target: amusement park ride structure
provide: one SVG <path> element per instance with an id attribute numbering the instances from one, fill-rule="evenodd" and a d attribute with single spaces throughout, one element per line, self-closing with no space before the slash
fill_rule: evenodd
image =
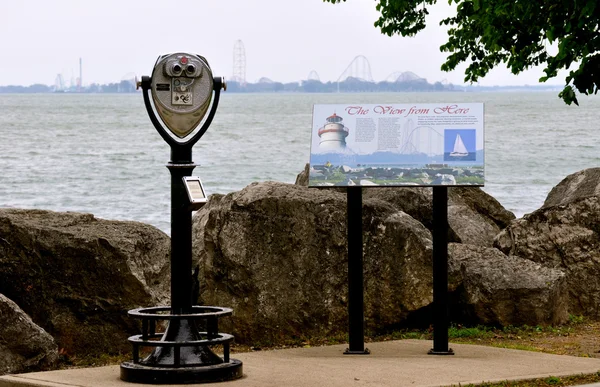
<path id="1" fill-rule="evenodd" d="M 339 84 L 350 78 L 365 82 L 375 82 L 372 75 L 370 61 L 363 55 L 357 55 L 339 76 L 336 81 L 339 90 Z M 242 84 L 246 84 L 246 55 L 243 40 L 237 40 L 234 45 L 233 52 L 233 69 L 232 76 L 230 80 Z M 383 80 L 391 83 L 398 82 L 407 82 L 425 80 L 409 70 L 402 72 L 398 71 L 392 73 Z M 321 80 L 316 70 L 311 70 L 307 77 L 308 81 L 321 81 Z"/>

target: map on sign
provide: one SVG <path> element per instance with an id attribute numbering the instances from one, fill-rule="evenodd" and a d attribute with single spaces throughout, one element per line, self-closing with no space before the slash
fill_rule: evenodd
<path id="1" fill-rule="evenodd" d="M 482 103 L 428 103 L 424 104 L 330 104 L 314 105 L 310 161 L 309 187 L 344 186 L 433 186 L 437 185 L 484 186 L 484 108 Z"/>

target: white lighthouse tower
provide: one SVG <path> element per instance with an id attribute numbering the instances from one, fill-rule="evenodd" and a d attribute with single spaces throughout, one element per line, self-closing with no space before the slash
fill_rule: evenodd
<path id="1" fill-rule="evenodd" d="M 342 118 L 334 113 L 334 114 L 326 118 L 326 122 L 324 126 L 318 130 L 318 134 L 320 138 L 320 148 L 328 150 L 334 150 L 339 151 L 346 148 L 346 142 L 345 140 L 348 135 L 348 130 L 342 122 Z"/>

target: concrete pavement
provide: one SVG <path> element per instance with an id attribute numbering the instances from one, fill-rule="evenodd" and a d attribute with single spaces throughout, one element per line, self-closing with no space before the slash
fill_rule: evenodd
<path id="1" fill-rule="evenodd" d="M 266 351 L 247 353 L 233 353 L 232 357 L 243 361 L 244 378 L 233 381 L 204 385 L 213 385 L 237 387 L 295 387 L 316 386 L 330 387 L 367 386 L 388 387 L 409 386 L 414 387 L 441 386 L 510 380 L 519 380 L 552 376 L 563 376 L 600 371 L 600 359 L 556 355 L 472 345 L 450 344 L 455 352 L 455 356 L 443 356 L 427 355 L 427 351 L 432 347 L 432 342 L 424 340 L 401 340 L 367 344 L 371 355 L 342 355 L 346 345 Z M 0 376 L 0 387 L 32 387 L 36 386 L 53 387 L 75 386 L 82 387 L 120 387 L 133 385 L 119 380 L 119 366 L 54 371 Z"/>

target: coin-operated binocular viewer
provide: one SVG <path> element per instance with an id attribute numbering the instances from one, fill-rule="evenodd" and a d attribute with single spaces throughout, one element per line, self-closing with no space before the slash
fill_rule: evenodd
<path id="1" fill-rule="evenodd" d="M 197 54 L 177 53 L 159 57 L 154 67 L 151 77 L 144 76 L 137 86 L 142 88 L 145 106 L 151 121 L 159 133 L 171 147 L 171 158 L 167 166 L 171 175 L 171 305 L 129 310 L 129 316 L 142 319 L 142 333 L 128 338 L 133 347 L 133 361 L 121 363 L 121 379 L 129 382 L 163 384 L 202 383 L 236 379 L 242 376 L 242 362 L 230 358 L 229 353 L 233 336 L 218 331 L 218 318 L 233 314 L 230 308 L 194 305 L 192 285 L 192 211 L 200 208 L 207 200 L 200 178 L 190 176 L 195 166 L 192 160 L 192 147 L 207 130 L 217 109 L 221 89 L 226 89 L 222 78 L 213 76 L 207 60 Z M 218 356 L 210 349 L 214 346 L 223 346 L 223 357 Z M 157 332 L 158 321 L 165 321 L 169 324 L 163 332 Z M 143 349 L 150 353 L 144 356 Z"/>

